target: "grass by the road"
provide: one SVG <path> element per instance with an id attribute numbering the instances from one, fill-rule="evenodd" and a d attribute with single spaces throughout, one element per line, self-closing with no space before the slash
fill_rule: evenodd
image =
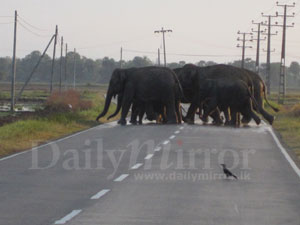
<path id="1" fill-rule="evenodd" d="M 83 110 L 61 111 L 54 108 L 51 113 L 47 114 L 41 113 L 28 118 L 19 120 L 15 122 L 4 125 L 0 128 L 0 157 L 31 148 L 35 143 L 42 143 L 52 139 L 56 139 L 63 136 L 85 129 L 89 128 L 98 124 L 95 120 L 98 114 L 102 111 L 104 103 L 103 91 L 99 92 L 93 92 L 85 91 L 81 93 L 85 100 L 90 101 L 87 107 L 83 107 Z M 112 103 L 108 115 L 112 113 L 115 109 L 115 105 Z M 101 123 L 107 122 L 106 117 L 100 120 Z"/>
<path id="2" fill-rule="evenodd" d="M 276 118 L 273 125 L 273 128 L 278 131 L 282 139 L 287 145 L 291 149 L 295 152 L 300 160 L 300 97 L 299 93 L 291 93 L 287 95 L 286 100 L 284 105 L 279 105 L 280 111 L 281 112 L 275 113 L 267 107 L 266 107 L 271 114 L 275 114 Z M 274 94 L 270 97 L 274 102 L 277 98 Z M 273 105 L 275 105 L 274 103 L 273 101 Z"/>

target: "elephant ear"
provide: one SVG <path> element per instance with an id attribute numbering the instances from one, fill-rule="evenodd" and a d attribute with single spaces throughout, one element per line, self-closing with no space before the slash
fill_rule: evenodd
<path id="1" fill-rule="evenodd" d="M 190 79 L 192 83 L 193 87 L 195 84 L 197 87 L 199 79 L 199 78 L 197 69 L 192 69 L 190 72 Z"/>
<path id="2" fill-rule="evenodd" d="M 122 84 L 124 84 L 127 78 L 127 74 L 125 70 L 123 69 L 121 69 L 120 72 L 120 80 Z"/>

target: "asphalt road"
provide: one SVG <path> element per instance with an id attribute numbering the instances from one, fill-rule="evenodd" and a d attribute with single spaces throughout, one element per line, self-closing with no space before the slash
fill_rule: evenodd
<path id="1" fill-rule="evenodd" d="M 0 160 L 0 225 L 42 225 L 55 224 L 86 225 L 104 224 L 111 225 L 170 224 L 231 225 L 235 224 L 242 225 L 300 225 L 300 172 L 278 141 L 270 127 L 266 125 L 254 126 L 239 129 L 196 125 L 160 125 L 148 124 L 140 126 L 120 126 L 115 123 L 102 125 L 29 151 Z M 225 178 L 220 167 L 221 162 L 227 164 L 230 170 L 238 176 L 238 180 Z"/>

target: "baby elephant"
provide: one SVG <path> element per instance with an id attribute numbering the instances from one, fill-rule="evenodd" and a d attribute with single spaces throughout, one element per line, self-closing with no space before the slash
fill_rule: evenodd
<path id="1" fill-rule="evenodd" d="M 256 102 L 248 88 L 247 84 L 243 80 L 223 79 L 204 79 L 200 86 L 199 91 L 199 100 L 198 104 L 206 103 L 206 108 L 203 117 L 206 118 L 218 108 L 222 111 L 230 110 L 231 119 L 229 125 L 235 126 L 237 123 L 237 114 L 240 113 L 245 117 L 254 119 L 257 125 L 260 124 L 261 120 L 254 112 L 252 107 L 252 103 L 256 105 Z"/>

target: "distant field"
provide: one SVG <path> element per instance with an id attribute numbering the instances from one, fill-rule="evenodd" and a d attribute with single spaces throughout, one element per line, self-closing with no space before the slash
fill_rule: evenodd
<path id="1" fill-rule="evenodd" d="M 24 91 L 21 97 L 22 101 L 23 100 L 29 99 L 44 100 L 50 95 L 50 91 L 49 84 L 39 83 L 32 83 L 34 84 L 29 84 Z M 81 91 L 87 90 L 92 91 L 99 91 L 108 89 L 106 84 L 94 84 L 92 85 L 80 84 L 76 86 L 76 90 Z M 11 91 L 10 83 L 8 83 L 0 82 L 0 102 L 5 100 L 9 100 L 10 99 Z M 15 95 L 17 96 L 23 85 L 22 83 L 17 83 L 16 86 L 15 90 Z M 54 91 L 58 91 L 60 89 L 56 83 L 54 86 Z M 74 88 L 70 86 L 66 89 L 71 89 Z M 62 90 L 66 90 L 64 86 L 63 85 Z"/>
<path id="2" fill-rule="evenodd" d="M 81 91 L 82 100 L 89 100 L 92 104 L 89 109 L 72 112 L 59 112 L 54 111 L 44 115 L 44 112 L 34 114 L 10 123 L 0 126 L 0 157 L 24 150 L 32 147 L 32 143 L 36 142 L 41 143 L 67 135 L 100 124 L 94 120 L 102 110 L 104 105 L 104 95 L 106 92 L 106 88 L 102 87 L 97 91 L 93 91 L 86 89 Z M 0 112 L 0 121 L 6 116 L 11 114 L 6 112 Z M 116 106 L 112 103 L 110 109 L 107 115 L 109 115 L 115 110 Z M 101 123 L 107 122 L 106 117 L 100 120 Z M 118 117 L 116 117 L 110 120 L 118 119 Z M 13 114 L 17 116 L 17 112 Z"/>

